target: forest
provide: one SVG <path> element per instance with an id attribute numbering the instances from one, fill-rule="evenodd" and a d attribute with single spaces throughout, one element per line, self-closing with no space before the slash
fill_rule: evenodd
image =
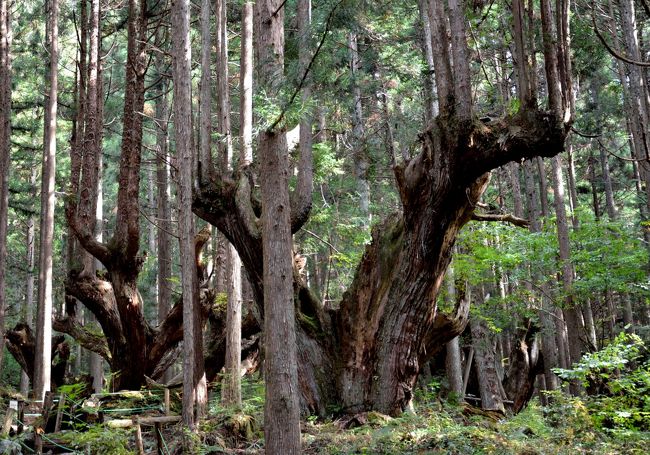
<path id="1" fill-rule="evenodd" d="M 237 0 L 0 0 L 0 453 L 176 454 L 531 453 L 647 453 L 650 433 L 650 7 L 648 0 Z"/>

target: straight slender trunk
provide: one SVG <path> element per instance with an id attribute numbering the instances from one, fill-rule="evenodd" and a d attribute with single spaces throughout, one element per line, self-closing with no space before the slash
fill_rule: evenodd
<path id="1" fill-rule="evenodd" d="M 588 348 L 594 353 L 598 348 L 597 338 L 596 333 L 596 327 L 593 313 L 592 302 L 589 298 L 586 303 L 583 305 L 582 310 L 586 333 L 587 339 L 590 345 Z"/>
<path id="2" fill-rule="evenodd" d="M 241 289 L 242 285 L 241 274 L 241 262 L 237 252 L 230 242 L 226 242 L 225 249 L 225 270 L 226 292 L 228 297 L 226 317 L 226 337 L 225 376 L 222 385 L 222 401 L 224 405 L 241 407 L 241 326 L 242 308 Z M 228 53 L 227 9 L 225 0 L 218 0 L 216 9 L 217 23 L 218 45 L 217 49 L 219 57 L 217 64 L 218 84 L 218 93 L 220 117 L 219 128 L 222 138 L 226 142 L 222 148 L 225 158 L 225 170 L 231 173 L 234 167 L 234 158 L 230 128 L 230 109 Z M 251 143 L 251 138 L 246 138 L 244 142 Z M 203 29 L 204 36 L 210 32 Z"/>
<path id="3" fill-rule="evenodd" d="M 634 148 L 638 162 L 640 175 L 645 184 L 646 200 L 646 206 L 650 209 L 650 164 L 646 161 L 650 154 L 650 139 L 647 132 L 649 121 L 648 91 L 645 85 L 642 69 L 636 65 L 626 64 L 627 70 L 626 82 L 630 92 L 628 100 L 631 111 L 631 123 L 633 127 Z M 631 0 L 621 0 L 619 4 L 621 24 L 623 31 L 626 53 L 630 58 L 638 61 L 641 60 L 641 51 L 639 47 L 638 32 L 635 10 L 635 3 Z"/>
<path id="4" fill-rule="evenodd" d="M 541 216 L 546 218 L 550 215 L 548 193 L 549 193 L 548 186 L 547 176 L 545 162 L 541 157 L 537 157 L 536 161 L 537 163 L 538 173 L 540 181 L 539 182 L 540 191 L 541 211 Z"/>
<path id="5" fill-rule="evenodd" d="M 607 152 L 604 147 L 600 146 L 599 149 L 603 184 L 605 189 L 606 207 L 606 211 L 610 220 L 612 221 L 616 220 L 618 215 L 614 199 L 614 195 L 609 163 L 609 157 Z"/>
<path id="6" fill-rule="evenodd" d="M 288 181 L 290 171 L 285 131 L 278 128 L 261 131 L 259 139 L 259 149 L 261 168 L 260 179 L 262 203 L 261 220 L 262 224 L 264 327 L 265 364 L 264 368 L 266 385 L 265 402 L 265 453 L 276 455 L 292 455 L 300 453 L 300 414 L 298 396 L 298 378 L 295 318 L 293 295 L 293 263 L 290 203 Z M 285 13 L 280 0 L 258 0 L 256 4 L 260 25 L 256 42 L 260 65 L 260 86 L 270 94 L 282 82 L 284 63 L 284 19 Z"/>
<path id="7" fill-rule="evenodd" d="M 564 316 L 566 320 L 569 344 L 570 362 L 574 363 L 579 361 L 584 351 L 584 346 L 581 338 L 584 334 L 584 326 L 578 312 L 578 308 L 573 296 L 573 268 L 571 264 L 569 238 L 569 230 L 566 215 L 564 185 L 559 156 L 557 156 L 552 159 L 553 172 L 552 172 L 555 201 L 555 209 L 557 220 L 557 232 L 559 247 L 559 257 L 562 276 L 562 284 L 565 295 L 564 299 L 565 303 Z M 572 383 L 572 392 L 577 393 L 580 389 L 578 384 Z"/>
<path id="8" fill-rule="evenodd" d="M 192 174 L 193 166 L 192 145 L 191 56 L 189 17 L 189 0 L 179 0 L 172 5 L 172 25 L 175 31 L 172 35 L 173 63 L 172 71 L 174 84 L 174 126 L 179 174 L 178 202 L 179 206 L 179 218 L 178 227 L 180 239 L 181 272 L 183 296 L 183 402 L 182 411 L 184 424 L 192 431 L 196 431 L 200 415 L 196 415 L 196 406 L 201 394 L 202 377 L 196 374 L 197 363 L 202 362 L 202 351 L 196 350 L 202 338 L 200 323 L 196 324 L 198 283 L 195 276 L 196 266 L 194 259 L 194 223 L 191 209 L 192 201 Z"/>
<path id="9" fill-rule="evenodd" d="M 466 37 L 467 35 L 465 21 L 464 0 L 448 0 L 447 5 L 447 11 L 449 19 L 451 42 L 452 56 L 454 64 L 454 70 L 455 82 L 454 86 L 455 98 L 455 107 L 461 121 L 469 120 L 472 116 L 473 107 L 471 88 L 471 78 L 472 74 L 470 70 Z"/>
<path id="10" fill-rule="evenodd" d="M 449 341 L 446 346 L 445 371 L 449 385 L 450 391 L 457 394 L 459 401 L 464 401 L 463 390 L 463 380 L 461 356 L 460 343 L 458 336 Z M 447 283 L 447 298 L 452 305 L 455 304 L 456 294 L 456 288 L 453 270 L 451 265 L 447 271 L 446 279 Z"/>
<path id="11" fill-rule="evenodd" d="M 436 91 L 434 73 L 434 66 L 432 46 L 432 35 L 428 12 L 428 0 L 418 0 L 418 4 L 420 16 L 420 21 L 422 28 L 422 44 L 423 52 L 427 66 L 426 73 L 424 78 L 425 122 L 427 124 L 438 115 L 438 105 L 434 95 Z"/>
<path id="12" fill-rule="evenodd" d="M 53 283 L 52 274 L 53 239 L 54 233 L 56 134 L 58 82 L 58 21 L 59 7 L 58 0 L 49 0 L 49 40 L 48 44 L 50 56 L 48 83 L 48 96 L 46 97 L 45 134 L 42 174 L 41 203 L 40 241 L 38 310 L 37 314 L 34 392 L 35 399 L 43 399 L 46 392 L 50 390 L 51 370 L 51 363 Z"/>
<path id="13" fill-rule="evenodd" d="M 78 196 L 79 200 L 76 215 L 79 223 L 87 228 L 93 236 L 96 222 L 97 198 L 97 184 L 99 176 L 99 156 L 101 152 L 101 138 L 103 122 L 100 116 L 99 106 L 102 99 L 101 86 L 99 79 L 100 53 L 100 43 L 101 39 L 99 25 L 100 9 L 99 0 L 91 0 L 89 39 L 89 59 L 87 71 L 87 89 L 84 111 L 85 115 L 82 142 L 82 172 Z M 81 276 L 95 276 L 96 266 L 96 259 L 83 248 L 77 253 L 82 266 Z"/>
<path id="14" fill-rule="evenodd" d="M 97 54 L 96 87 L 97 92 L 94 149 L 96 160 L 96 185 L 94 190 L 95 200 L 95 220 L 94 224 L 95 232 L 95 239 L 99 242 L 103 242 L 104 221 L 103 176 L 103 157 L 102 148 L 104 117 L 104 86 L 102 76 L 102 63 L 101 59 L 102 35 L 99 25 L 99 18 L 101 14 L 101 5 L 95 10 L 93 6 L 91 33 L 96 34 L 96 50 Z M 93 379 L 93 390 L 97 393 L 102 393 L 104 382 L 104 364 L 103 359 L 97 352 L 89 351 L 89 364 L 90 374 Z M 104 270 L 103 263 L 92 256 L 95 270 Z M 90 313 L 87 318 L 88 322 L 96 322 L 96 318 Z M 91 52 L 95 46 L 91 38 Z M 93 57 L 90 64 L 94 64 Z"/>
<path id="15" fill-rule="evenodd" d="M 552 370 L 560 365 L 561 361 L 558 357 L 558 346 L 555 334 L 558 325 L 552 316 L 553 304 L 549 301 L 550 289 L 548 284 L 543 278 L 543 274 L 538 272 L 533 274 L 532 278 L 541 286 L 543 292 L 540 301 L 541 308 L 538 313 L 541 325 L 542 347 L 542 354 L 544 358 L 544 368 L 545 380 L 548 390 L 555 390 L 558 386 L 558 378 Z M 530 221 L 530 230 L 533 234 L 541 232 L 540 211 L 540 206 L 534 178 L 534 161 L 528 161 L 524 163 L 525 183 L 528 205 L 528 217 Z"/>
<path id="16" fill-rule="evenodd" d="M 8 218 L 10 159 L 11 146 L 10 142 L 11 130 L 11 76 L 10 47 L 10 24 L 8 0 L 0 0 L 0 369 L 2 369 L 4 356 L 5 336 L 6 284 Z"/>
<path id="17" fill-rule="evenodd" d="M 215 15 L 217 19 L 216 42 L 216 46 L 218 54 L 217 59 L 218 111 L 218 128 L 220 135 L 220 139 L 218 144 L 219 156 L 219 164 L 221 172 L 225 172 L 230 167 L 233 156 L 232 136 L 231 131 L 230 106 L 228 52 L 227 9 L 226 0 L 217 0 Z"/>
<path id="18" fill-rule="evenodd" d="M 27 222 L 26 240 L 27 252 L 26 258 L 27 270 L 25 298 L 23 318 L 25 323 L 29 326 L 33 328 L 35 276 L 35 215 L 30 215 Z M 22 370 L 21 374 L 20 391 L 23 396 L 28 396 L 29 390 L 29 376 L 26 371 Z M 35 168 L 32 172 L 31 180 L 30 182 L 33 187 L 33 197 L 36 197 L 37 172 Z"/>
<path id="19" fill-rule="evenodd" d="M 447 22 L 443 1 L 437 0 L 427 0 L 429 5 L 427 10 L 431 29 L 431 44 L 433 55 L 434 70 L 436 87 L 438 98 L 438 107 L 441 112 L 449 112 L 453 107 L 453 95 L 454 85 L 451 65 L 450 46 Z"/>
<path id="20" fill-rule="evenodd" d="M 483 320 L 476 318 L 470 318 L 470 324 L 472 339 L 472 345 L 474 348 L 474 355 L 475 367 L 478 379 L 481 402 L 481 408 L 485 410 L 497 411 L 505 413 L 505 410 L 500 390 L 500 381 L 497 374 L 496 367 L 496 355 L 494 345 L 494 337 Z M 483 297 L 478 300 L 482 303 Z M 482 292 L 480 289 L 476 292 Z"/>
<path id="21" fill-rule="evenodd" d="M 77 57 L 77 63 L 75 75 L 75 103 L 76 111 L 70 144 L 70 194 L 74 194 L 78 199 L 83 155 L 83 144 L 85 124 L 85 115 L 87 98 L 86 85 L 88 74 L 86 62 L 87 57 L 88 31 L 88 6 L 86 0 L 79 3 L 80 10 L 79 31 L 79 47 Z M 74 269 L 78 269 L 81 265 L 78 260 L 78 245 L 72 227 L 68 226 L 66 252 L 66 271 L 69 272 Z M 75 216 L 78 207 L 74 205 Z"/>
<path id="22" fill-rule="evenodd" d="M 360 61 L 358 47 L 358 34 L 351 31 L 348 35 L 349 61 L 352 83 L 353 104 L 352 117 L 352 132 L 353 142 L 355 149 L 353 154 L 354 166 L 354 172 L 359 200 L 359 205 L 364 226 L 368 227 L 371 223 L 370 204 L 370 185 L 368 179 L 368 171 L 370 166 L 368 152 L 366 145 L 361 90 L 359 82 Z"/>
<path id="23" fill-rule="evenodd" d="M 169 119 L 167 95 L 167 79 L 162 78 L 156 92 L 156 180 L 157 190 L 156 207 L 158 232 L 156 236 L 157 240 L 156 249 L 158 253 L 158 275 L 157 279 L 158 287 L 158 323 L 162 322 L 169 311 L 171 307 L 172 288 L 170 280 L 172 275 L 171 240 L 172 225 L 171 218 L 169 172 L 169 159 L 168 150 L 167 123 Z"/>
<path id="24" fill-rule="evenodd" d="M 576 181 L 574 159 L 573 161 L 572 145 L 569 144 L 567 152 L 567 174 L 568 178 L 567 180 L 569 192 L 569 205 L 570 209 L 572 226 L 574 230 L 578 228 L 579 224 L 579 221 L 576 214 L 579 204 Z"/>
<path id="25" fill-rule="evenodd" d="M 211 85 L 212 81 L 211 72 L 211 59 L 212 43 L 210 30 L 211 4 L 211 0 L 201 0 L 201 7 L 200 19 L 201 29 L 201 61 L 200 98 L 199 143 L 199 173 L 209 172 L 212 168 L 212 160 L 211 143 L 212 129 L 211 114 L 212 94 Z M 220 20 L 219 15 L 216 20 Z M 222 3 L 220 0 L 216 3 Z"/>
<path id="26" fill-rule="evenodd" d="M 527 63 L 527 51 L 526 46 L 527 42 L 524 30 L 524 0 L 512 0 L 513 27 L 513 33 L 515 48 L 515 58 L 518 92 L 523 105 L 531 102 L 532 93 L 529 67 Z"/>
<path id="27" fill-rule="evenodd" d="M 241 146 L 242 150 L 240 158 L 240 167 L 244 167 L 250 165 L 253 159 L 252 146 L 252 99 L 253 77 L 253 25 L 254 3 L 250 1 L 246 0 L 242 6 L 241 56 L 240 69 L 240 126 Z"/>

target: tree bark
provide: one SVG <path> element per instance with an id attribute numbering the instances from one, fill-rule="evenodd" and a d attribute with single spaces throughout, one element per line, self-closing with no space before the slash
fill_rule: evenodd
<path id="1" fill-rule="evenodd" d="M 326 312 L 300 279 L 295 284 L 299 325 L 298 336 L 301 401 L 303 408 L 319 414 L 328 404 L 337 403 L 347 412 L 375 409 L 385 413 L 398 414 L 409 403 L 420 365 L 462 331 L 467 321 L 467 303 L 461 300 L 451 316 L 437 312 L 435 301 L 457 232 L 471 218 L 474 206 L 487 182 L 487 175 L 480 171 L 507 162 L 511 157 L 553 153 L 561 149 L 565 129 L 543 114 L 526 111 L 522 116 L 508 120 L 527 132 L 507 139 L 509 143 L 502 148 L 496 145 L 499 137 L 508 130 L 507 122 L 490 130 L 462 126 L 450 119 L 438 119 L 433 128 L 423 135 L 423 151 L 405 167 L 397 166 L 396 173 L 404 210 L 404 215 L 391 217 L 373 232 L 373 242 L 367 247 L 354 279 L 338 309 Z M 247 270 L 257 302 L 261 302 L 263 262 L 259 256 L 260 242 L 253 209 L 250 205 L 250 187 L 248 178 L 243 176 L 238 181 L 228 180 L 203 182 L 194 204 L 195 212 L 224 232 L 237 248 Z M 425 177 L 431 173 L 449 176 L 443 180 Z M 473 145 L 467 141 L 473 133 Z"/>
<path id="2" fill-rule="evenodd" d="M 225 376 L 222 385 L 222 404 L 229 406 L 241 407 L 241 321 L 242 311 L 241 288 L 241 262 L 237 252 L 230 242 L 227 242 L 225 259 L 226 271 L 226 292 L 228 296 L 226 318 L 226 343 Z M 227 11 L 226 2 L 222 0 L 217 0 L 217 21 L 218 45 L 217 49 L 219 56 L 218 65 L 218 97 L 220 109 L 220 119 L 219 128 L 225 144 L 225 168 L 226 172 L 232 172 L 235 164 L 231 141 L 230 122 L 230 102 L 228 78 L 228 50 Z M 251 138 L 245 138 L 243 142 L 251 142 Z"/>
<path id="3" fill-rule="evenodd" d="M 347 412 L 370 410 L 396 415 L 408 406 L 421 365 L 464 329 L 467 322 L 468 303 L 460 298 L 452 314 L 441 314 L 435 303 L 457 234 L 464 224 L 472 218 L 474 208 L 487 183 L 490 170 L 509 162 L 537 156 L 551 156 L 562 151 L 568 127 L 563 118 L 531 107 L 487 125 L 474 120 L 460 121 L 451 109 L 441 107 L 441 114 L 421 136 L 422 151 L 408 162 L 396 165 L 394 169 L 403 210 L 374 229 L 372 243 L 367 246 L 352 282 L 337 309 L 326 308 L 314 296 L 298 273 L 294 273 L 293 293 L 295 297 L 300 403 L 305 412 L 324 414 L 327 406 L 335 405 Z M 260 315 L 267 325 L 268 310 L 261 307 L 266 289 L 263 278 L 269 271 L 259 253 L 262 247 L 258 216 L 259 203 L 252 192 L 254 178 L 251 168 L 200 183 L 194 202 L 195 213 L 218 228 L 236 246 L 248 274 Z M 266 43 L 266 49 L 256 49 L 261 63 L 272 76 L 270 80 L 280 82 L 282 71 L 272 65 L 279 54 L 273 45 L 282 38 L 263 35 L 256 42 Z M 283 150 L 283 139 L 268 131 L 262 134 L 260 150 L 266 153 L 268 144 L 276 151 Z M 261 30 L 282 16 L 279 11 L 271 20 L 258 17 L 257 25 Z M 270 15 L 277 9 L 258 2 L 257 7 Z M 290 231 L 297 232 L 303 224 L 295 222 Z M 261 207 L 270 207 L 264 200 Z M 440 42 L 434 44 L 440 52 Z"/>
<path id="4" fill-rule="evenodd" d="M 573 296 L 573 268 L 570 261 L 570 252 L 568 224 L 566 215 L 564 186 L 560 162 L 560 158 L 557 156 L 552 159 L 553 171 L 552 175 L 555 200 L 555 208 L 557 220 L 557 232 L 559 247 L 559 253 L 560 265 L 562 272 L 562 284 L 564 293 L 565 307 L 564 314 L 567 326 L 569 341 L 570 362 L 574 363 L 580 360 L 584 350 L 584 346 L 581 337 L 584 333 L 584 327 L 578 314 L 578 310 L 575 304 Z M 572 391 L 576 394 L 579 390 L 579 385 L 576 383 L 572 383 Z"/>
<path id="5" fill-rule="evenodd" d="M 210 30 L 211 4 L 210 0 L 202 0 L 200 20 L 201 26 L 201 68 L 200 91 L 199 157 L 199 172 L 209 172 L 213 167 L 212 163 L 211 140 L 212 133 L 211 110 L 212 93 L 211 86 L 212 79 L 211 74 L 211 60 L 212 42 Z M 219 15 L 216 20 L 220 20 Z M 218 4 L 223 3 L 219 0 Z"/>
<path id="6" fill-rule="evenodd" d="M 11 130 L 11 73 L 10 50 L 10 22 L 8 0 L 0 0 L 0 368 L 2 368 L 4 358 L 5 332 L 7 249 L 8 215 L 9 193 L 10 158 L 11 146 L 10 142 Z"/>
<path id="7" fill-rule="evenodd" d="M 496 367 L 496 358 L 494 346 L 494 337 L 490 332 L 484 321 L 473 318 L 469 321 L 472 335 L 472 344 L 474 348 L 474 363 L 478 379 L 481 402 L 481 408 L 485 410 L 494 411 L 505 413 L 503 401 L 500 391 L 500 380 L 497 374 Z"/>
<path id="8" fill-rule="evenodd" d="M 227 6 L 225 0 L 217 0 L 215 4 L 216 8 L 215 14 L 217 19 L 216 36 L 216 46 L 218 54 L 217 65 L 218 105 L 218 128 L 220 135 L 220 139 L 218 144 L 219 156 L 219 164 L 221 173 L 225 172 L 229 167 L 233 157 L 233 152 L 231 128 L 230 109 L 229 77 L 228 58 Z"/>
<path id="9" fill-rule="evenodd" d="M 156 173 L 157 193 L 156 204 L 158 229 L 157 236 L 158 268 L 158 323 L 160 324 L 168 313 L 171 307 L 172 286 L 170 280 L 172 275 L 171 238 L 172 227 L 171 218 L 169 172 L 169 162 L 167 128 L 169 118 L 167 94 L 167 80 L 163 77 L 156 92 L 156 147 L 157 151 L 156 160 Z"/>
<path id="10" fill-rule="evenodd" d="M 435 86 L 433 53 L 432 46 L 432 35 L 431 26 L 429 21 L 428 4 L 428 0 L 418 0 L 418 4 L 420 16 L 420 21 L 422 28 L 422 47 L 427 67 L 426 73 L 424 79 L 424 89 L 425 124 L 431 122 L 438 114 L 438 104 L 435 98 L 436 87 Z"/>
<path id="11" fill-rule="evenodd" d="M 354 165 L 354 172 L 359 200 L 359 206 L 364 226 L 369 227 L 371 222 L 370 205 L 370 185 L 368 179 L 368 170 L 370 166 L 368 151 L 366 146 L 361 89 L 359 83 L 360 60 L 358 49 L 358 36 L 356 32 L 350 32 L 348 35 L 349 61 L 352 83 L 353 102 L 354 104 L 352 114 L 352 136 L 354 140 L 355 148 L 353 153 Z"/>
<path id="12" fill-rule="evenodd" d="M 454 86 L 455 100 L 455 107 L 459 120 L 464 121 L 470 119 L 472 115 L 471 73 L 469 64 L 467 44 L 464 5 L 464 0 L 448 0 L 447 6 L 450 28 L 452 59 L 453 57 L 455 82 Z"/>
<path id="13" fill-rule="evenodd" d="M 242 152 L 240 158 L 240 167 L 244 167 L 249 165 L 253 162 L 252 143 L 252 106 L 253 102 L 252 98 L 253 90 L 253 25 L 254 3 L 248 0 L 243 2 L 242 9 L 240 81 L 240 109 L 241 121 L 240 130 Z"/>
<path id="14" fill-rule="evenodd" d="M 463 377 L 462 370 L 461 353 L 459 337 L 458 336 L 450 340 L 446 345 L 445 370 L 450 390 L 456 394 L 460 402 L 464 401 L 463 390 Z M 450 303 L 455 304 L 456 298 L 456 287 L 452 265 L 447 272 L 446 278 L 447 284 L 447 296 Z"/>
<path id="15" fill-rule="evenodd" d="M 35 259 L 35 215 L 30 215 L 27 222 L 26 242 L 27 250 L 26 261 L 27 267 L 26 288 L 25 303 L 23 309 L 23 316 L 25 323 L 28 327 L 32 327 L 34 323 L 33 319 L 34 309 Z M 20 391 L 23 396 L 28 396 L 29 391 L 30 379 L 26 371 L 22 370 L 21 374 Z M 33 197 L 36 198 L 37 171 L 32 169 L 31 184 L 33 187 Z"/>
<path id="16" fill-rule="evenodd" d="M 300 454 L 300 415 L 299 410 L 296 335 L 293 296 L 293 262 L 290 200 L 288 187 L 289 165 L 285 129 L 275 128 L 262 131 L 259 138 L 259 149 L 261 168 L 260 179 L 262 204 L 261 223 L 262 227 L 264 320 L 265 374 L 266 389 L 265 400 L 265 451 L 270 454 Z M 284 8 L 279 0 L 262 0 L 255 2 L 260 23 L 259 34 L 256 41 L 260 64 L 260 86 L 270 94 L 283 81 L 284 55 Z"/>
<path id="17" fill-rule="evenodd" d="M 101 152 L 101 141 L 103 122 L 99 115 L 99 104 L 103 94 L 99 90 L 101 86 L 99 79 L 100 51 L 100 44 L 101 38 L 99 24 L 100 9 L 99 0 L 91 0 L 89 40 L 89 57 L 86 100 L 84 104 L 85 111 L 84 130 L 82 141 L 82 173 L 79 191 L 79 200 L 76 217 L 77 222 L 83 226 L 94 235 L 96 221 L 97 199 L 97 184 L 99 176 L 99 156 Z M 81 276 L 94 276 L 96 269 L 95 258 L 88 252 L 84 250 L 79 252 L 82 266 Z"/>
<path id="18" fill-rule="evenodd" d="M 172 4 L 172 22 L 175 32 L 172 36 L 174 96 L 174 125 L 179 174 L 179 224 L 181 270 L 183 297 L 183 407 L 183 421 L 192 431 L 196 431 L 199 415 L 196 415 L 196 407 L 200 393 L 201 383 L 204 377 L 196 374 L 197 363 L 202 361 L 202 351 L 197 350 L 202 337 L 200 324 L 196 324 L 196 312 L 198 287 L 195 272 L 196 268 L 193 252 L 193 238 L 194 224 L 191 210 L 193 162 L 191 140 L 192 131 L 191 70 L 191 55 L 189 17 L 189 0 L 180 0 Z"/>
<path id="19" fill-rule="evenodd" d="M 7 347 L 9 351 L 25 373 L 30 381 L 34 382 L 35 378 L 36 360 L 36 340 L 34 334 L 29 325 L 22 323 L 18 323 L 13 329 L 6 331 Z M 70 349 L 63 335 L 57 335 L 51 339 L 51 348 L 50 357 L 52 360 L 50 367 L 51 371 L 51 385 L 55 389 L 64 384 L 66 369 L 70 354 Z"/>
<path id="20" fill-rule="evenodd" d="M 34 377 L 34 396 L 38 399 L 43 399 L 45 392 L 50 391 L 51 369 L 52 303 L 53 303 L 52 278 L 53 239 L 54 233 L 56 131 L 58 83 L 58 21 L 59 7 L 58 0 L 50 0 L 49 5 L 49 40 L 48 44 L 50 56 L 48 80 L 48 95 L 46 99 L 45 132 L 41 195 L 41 203 L 39 279 L 38 307 L 36 329 L 35 376 Z"/>
<path id="21" fill-rule="evenodd" d="M 438 106 L 440 112 L 450 112 L 454 104 L 453 96 L 454 84 L 449 50 L 450 44 L 447 29 L 447 21 L 443 2 L 439 0 L 427 0 L 429 5 L 427 12 L 429 16 L 429 22 L 431 29 L 431 44 L 433 55 L 434 70 L 436 87 L 438 98 Z"/>
<path id="22" fill-rule="evenodd" d="M 632 122 L 635 128 L 637 160 L 639 160 L 640 173 L 646 184 L 646 195 L 650 195 L 650 164 L 646 160 L 650 155 L 650 140 L 647 134 L 647 127 L 649 123 L 649 111 L 648 92 L 645 85 L 641 67 L 634 65 L 627 64 L 628 75 L 627 79 L 630 92 L 629 103 L 632 110 Z M 621 0 L 619 4 L 621 22 L 627 54 L 634 60 L 641 60 L 641 52 L 639 47 L 638 32 L 634 2 L 630 0 Z M 646 204 L 650 209 L 650 199 L 646 198 Z"/>
<path id="23" fill-rule="evenodd" d="M 611 221 L 615 221 L 618 216 L 614 199 L 614 195 L 609 163 L 609 157 L 604 147 L 600 146 L 599 148 L 602 174 L 602 178 L 605 190 L 606 204 L 606 211 L 610 220 Z"/>

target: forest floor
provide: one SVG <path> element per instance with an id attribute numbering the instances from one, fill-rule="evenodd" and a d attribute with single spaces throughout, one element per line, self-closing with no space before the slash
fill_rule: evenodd
<path id="1" fill-rule="evenodd" d="M 650 443 L 650 433 L 634 429 L 597 427 L 589 405 L 580 399 L 557 393 L 551 405 L 543 406 L 535 398 L 519 415 L 504 417 L 488 413 L 469 405 L 440 400 L 438 394 L 433 390 L 419 390 L 414 413 L 406 413 L 397 419 L 372 412 L 353 416 L 324 419 L 308 418 L 302 422 L 303 453 L 308 454 L 604 454 L 647 454 Z M 211 402 L 208 417 L 201 422 L 199 435 L 188 436 L 196 454 L 263 454 L 263 385 L 255 380 L 244 385 L 244 405 L 240 412 L 221 407 L 217 396 Z M 55 438 L 64 447 L 70 448 L 67 453 L 83 453 L 116 455 L 136 453 L 133 429 L 108 428 L 102 425 L 92 425 L 79 431 L 62 432 Z M 162 432 L 163 454 L 179 454 L 183 443 L 187 444 L 188 435 L 180 425 L 165 425 Z M 145 453 L 156 453 L 157 445 L 153 427 L 142 427 Z M 32 453 L 23 445 L 24 451 L 15 453 Z"/>
<path id="2" fill-rule="evenodd" d="M 557 393 L 552 405 L 542 406 L 536 398 L 518 415 L 501 418 L 469 405 L 440 400 L 437 393 L 419 390 L 414 413 L 394 418 L 371 412 L 351 417 L 322 420 L 311 418 L 302 423 L 303 453 L 308 454 L 589 454 L 647 454 L 650 441 L 650 432 L 622 428 L 610 429 L 597 428 L 587 406 L 582 400 Z M 203 453 L 238 453 L 263 454 L 263 431 L 260 423 L 263 413 L 261 400 L 258 395 L 244 403 L 245 419 L 224 409 L 213 408 L 211 415 L 202 426 L 201 436 Z M 232 422 L 245 422 L 242 426 Z"/>

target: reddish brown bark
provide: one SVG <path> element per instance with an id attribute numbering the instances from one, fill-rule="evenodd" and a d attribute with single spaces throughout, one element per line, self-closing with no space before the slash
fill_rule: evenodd
<path id="1" fill-rule="evenodd" d="M 407 404 L 421 364 L 463 330 L 466 323 L 467 305 L 459 306 L 454 315 L 444 315 L 436 310 L 435 299 L 450 258 L 450 251 L 459 230 L 470 218 L 488 179 L 486 172 L 511 160 L 540 155 L 549 156 L 562 150 L 566 128 L 551 115 L 530 109 L 489 128 L 479 123 L 460 124 L 453 118 L 439 117 L 432 129 L 422 134 L 422 152 L 407 165 L 396 169 L 404 211 L 403 215 L 395 215 L 374 230 L 372 243 L 367 247 L 354 279 L 337 310 L 327 312 L 298 278 L 294 286 L 297 307 L 299 372 L 302 409 L 314 412 L 325 412 L 325 406 L 335 404 L 348 411 L 372 409 L 397 415 Z M 204 181 L 194 203 L 195 213 L 219 228 L 237 248 L 248 273 L 258 305 L 262 302 L 262 262 L 259 233 L 256 229 L 255 202 L 250 197 L 250 184 L 246 174 L 236 173 L 220 180 Z"/>
<path id="2" fill-rule="evenodd" d="M 122 141 L 120 163 L 116 226 L 114 236 L 106 244 L 97 241 L 92 230 L 77 217 L 75 208 L 67 211 L 68 221 L 81 246 L 105 265 L 106 273 L 101 277 L 72 270 L 66 285 L 66 293 L 79 301 L 94 314 L 105 336 L 98 338 L 79 325 L 74 318 L 74 299 L 70 299 L 68 315 L 56 323 L 56 328 L 74 337 L 85 347 L 105 357 L 114 373 L 113 388 L 137 389 L 145 383 L 145 374 L 156 379 L 163 371 L 155 370 L 165 355 L 177 345 L 182 338 L 182 304 L 178 303 L 162 318 L 157 328 L 151 327 L 144 318 L 142 300 L 137 288 L 137 280 L 145 258 L 140 254 L 139 201 L 140 168 L 142 145 L 142 114 L 144 106 L 144 83 L 147 59 L 147 17 L 146 2 L 139 0 L 129 0 L 128 36 Z M 205 319 L 213 296 L 210 292 L 202 291 L 200 316 Z M 210 234 L 203 231 L 195 238 L 195 252 L 200 252 Z M 92 172 L 91 163 L 85 160 L 83 172 Z"/>

